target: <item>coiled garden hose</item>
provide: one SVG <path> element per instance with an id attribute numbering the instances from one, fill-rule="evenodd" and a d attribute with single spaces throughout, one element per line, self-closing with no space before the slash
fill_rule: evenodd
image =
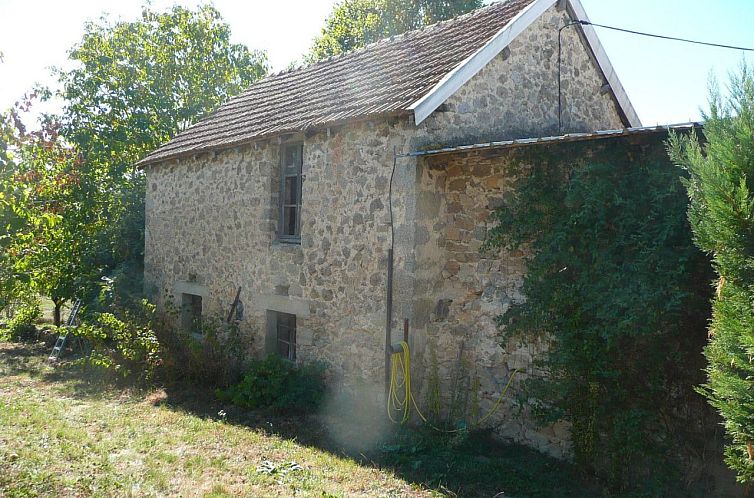
<path id="1" fill-rule="evenodd" d="M 419 409 L 412 392 L 410 366 L 411 358 L 409 346 L 404 340 L 399 343 L 402 350 L 391 354 L 391 369 L 387 408 L 388 416 L 393 423 L 402 425 L 409 421 L 412 405 L 423 422 L 433 429 L 442 432 L 458 432 L 462 429 L 448 430 L 440 429 L 431 424 Z M 499 408 L 515 376 L 520 370 L 514 369 L 511 374 L 506 385 L 490 411 L 477 421 L 475 425 L 480 425 L 492 416 Z M 394 413 L 401 414 L 399 418 L 394 417 Z"/>

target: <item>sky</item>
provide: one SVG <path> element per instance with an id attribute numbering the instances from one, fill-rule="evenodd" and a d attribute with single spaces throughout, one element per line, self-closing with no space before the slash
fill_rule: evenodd
<path id="1" fill-rule="evenodd" d="M 709 77 L 717 78 L 724 85 L 730 71 L 735 71 L 744 59 L 754 66 L 754 53 L 706 47 L 639 37 L 597 28 L 598 34 L 644 126 L 700 120 L 700 109 L 706 106 Z M 103 13 L 126 20 L 138 18 L 142 0 L 0 0 L 0 49 L 5 59 L 0 65 L 0 110 L 9 107 L 36 83 L 55 84 L 49 73 L 52 66 L 66 67 L 66 52 L 81 38 L 85 21 L 98 19 Z M 581 0 L 592 22 L 659 34 L 754 48 L 754 0 Z M 273 71 L 282 70 L 308 50 L 336 0 L 213 0 L 213 4 L 231 26 L 233 40 L 267 52 Z M 197 6 L 198 0 L 152 0 L 153 9 L 161 10 L 176 3 L 190 7 Z"/>

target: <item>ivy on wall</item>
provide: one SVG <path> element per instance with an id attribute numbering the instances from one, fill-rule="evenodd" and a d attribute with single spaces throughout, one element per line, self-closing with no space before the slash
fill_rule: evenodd
<path id="1" fill-rule="evenodd" d="M 681 447 L 691 444 L 690 420 L 683 420 L 679 407 L 701 402 L 692 387 L 700 381 L 710 276 L 708 260 L 694 246 L 686 214 L 687 202 L 679 171 L 668 159 L 661 136 L 639 145 L 617 138 L 599 144 L 578 143 L 532 148 L 516 153 L 513 173 L 519 179 L 515 195 L 493 214 L 497 225 L 491 231 L 485 248 L 527 249 L 531 255 L 523 290 L 528 299 L 499 318 L 506 339 L 513 336 L 521 340 L 545 338 L 552 342 L 541 362 L 548 377 L 527 383 L 533 398 L 539 400 L 534 408 L 544 423 L 563 419 L 571 424 L 574 456 L 578 466 L 605 482 L 606 492 L 644 496 L 667 496 L 681 492 L 676 485 L 680 466 L 669 465 L 682 453 Z"/>

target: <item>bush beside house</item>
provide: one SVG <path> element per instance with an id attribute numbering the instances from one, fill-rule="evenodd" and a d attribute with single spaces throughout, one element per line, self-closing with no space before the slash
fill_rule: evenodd
<path id="1" fill-rule="evenodd" d="M 705 349 L 707 381 L 699 390 L 723 417 L 728 443 L 725 450 L 725 462 L 737 472 L 739 483 L 754 484 L 754 310 L 752 306 L 754 302 L 754 70 L 744 65 L 740 72 L 731 78 L 729 96 L 723 96 L 713 87 L 710 102 L 710 110 L 705 116 L 704 138 L 675 136 L 671 142 L 671 151 L 675 160 L 685 167 L 690 177 L 687 184 L 690 201 L 689 216 L 694 232 L 694 240 L 701 249 L 712 256 L 713 267 L 718 276 L 709 333 L 710 341 Z"/>

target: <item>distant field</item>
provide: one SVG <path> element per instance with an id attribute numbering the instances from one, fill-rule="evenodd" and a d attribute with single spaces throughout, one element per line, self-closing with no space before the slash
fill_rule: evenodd
<path id="1" fill-rule="evenodd" d="M 43 296 L 40 299 L 43 316 L 41 321 L 44 323 L 52 323 L 54 314 L 54 305 L 51 299 Z M 62 311 L 62 318 L 64 322 L 67 317 L 70 310 L 70 303 L 68 303 L 63 306 Z"/>
<path id="2" fill-rule="evenodd" d="M 54 305 L 51 299 L 43 296 L 39 297 L 42 313 L 41 323 L 53 323 Z M 70 308 L 68 306 L 64 306 L 62 315 L 64 318 L 67 317 L 68 312 Z M 3 312 L 0 317 L 0 321 L 3 321 L 7 319 L 6 312 Z M 13 313 L 13 306 L 7 311 L 12 315 Z"/>

